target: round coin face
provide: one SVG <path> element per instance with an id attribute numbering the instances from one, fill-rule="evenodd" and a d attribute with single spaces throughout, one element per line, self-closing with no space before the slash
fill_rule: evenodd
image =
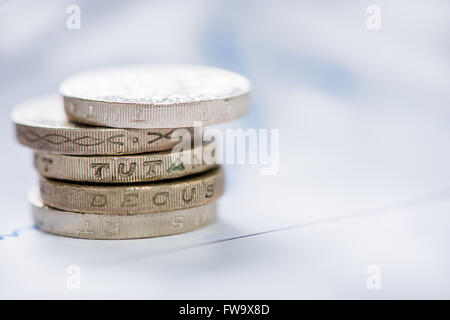
<path id="1" fill-rule="evenodd" d="M 60 92 L 64 97 L 65 110 L 69 118 L 78 122 L 95 125 L 130 128 L 169 128 L 194 126 L 195 122 L 202 121 L 203 126 L 232 120 L 248 112 L 249 102 L 250 82 L 242 76 L 226 70 L 204 66 L 155 64 L 153 65 L 141 65 L 121 66 L 97 69 L 80 73 L 70 77 L 63 82 L 60 87 Z"/>
<path id="2" fill-rule="evenodd" d="M 78 124 L 68 121 L 64 112 L 63 102 L 60 96 L 53 94 L 39 97 L 29 100 L 16 107 L 11 115 L 16 126 L 16 135 L 19 142 L 24 145 L 33 149 L 53 153 L 73 155 L 107 155 L 130 154 L 169 150 L 180 141 L 171 139 L 171 133 L 176 129 L 123 129 L 87 126 L 82 124 Z"/>
<path id="3" fill-rule="evenodd" d="M 86 128 L 86 126 L 80 125 L 67 121 L 65 114 L 61 97 L 56 94 L 51 94 L 43 96 L 26 101 L 14 108 L 12 115 L 12 119 L 16 124 L 29 127 L 50 128 L 64 128 L 71 129 Z"/>

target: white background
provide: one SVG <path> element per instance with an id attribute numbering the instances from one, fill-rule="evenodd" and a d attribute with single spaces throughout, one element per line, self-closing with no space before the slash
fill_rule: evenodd
<path id="1" fill-rule="evenodd" d="M 422 298 L 450 298 L 449 267 L 450 152 L 447 147 L 450 136 L 449 15 L 450 3 L 446 1 L 168 1 L 2 1 L 0 5 L 0 130 L 1 134 L 0 235 L 0 298 Z M 32 167 L 32 152 L 16 143 L 9 113 L 17 103 L 37 95 L 56 91 L 61 80 L 72 73 L 98 66 L 145 62 L 170 62 L 203 64 L 222 67 L 244 74 L 253 83 L 252 110 L 246 117 L 222 127 L 280 128 L 280 167 L 277 176 L 260 176 L 258 166 L 227 166 L 227 192 L 220 202 L 220 220 L 213 225 L 193 233 L 155 239 L 120 241 L 87 241 L 47 235 L 32 228 L 31 214 L 26 198 L 27 192 L 36 182 L 37 176 Z M 71 2 L 81 7 L 81 30 L 68 30 L 66 8 Z M 381 30 L 368 30 L 366 8 L 373 3 L 381 8 Z M 68 265 L 80 266 L 82 287 L 78 290 L 66 289 Z M 367 289 L 367 267 L 377 265 L 380 271 L 381 290 Z"/>

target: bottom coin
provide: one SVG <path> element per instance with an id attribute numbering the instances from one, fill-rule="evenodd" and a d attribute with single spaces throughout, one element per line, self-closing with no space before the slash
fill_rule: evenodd
<path id="1" fill-rule="evenodd" d="M 202 206 L 186 209 L 159 213 L 139 214 L 86 214 L 59 210 L 48 207 L 42 204 L 38 190 L 34 190 L 29 194 L 29 199 L 32 205 L 33 218 L 36 226 L 41 230 L 50 233 L 64 236 L 89 239 L 130 239 L 154 237 L 172 235 L 191 231 L 207 225 L 213 222 L 216 217 L 216 203 L 214 202 Z"/>

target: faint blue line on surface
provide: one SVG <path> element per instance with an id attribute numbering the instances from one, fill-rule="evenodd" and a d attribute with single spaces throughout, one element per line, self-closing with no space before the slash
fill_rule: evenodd
<path id="1" fill-rule="evenodd" d="M 22 232 L 24 231 L 33 230 L 31 229 L 37 230 L 36 226 L 35 225 L 31 225 L 31 226 L 24 227 L 12 230 L 9 234 L 0 234 L 0 240 L 5 240 L 5 238 L 14 238 L 19 237 Z"/>
<path id="2" fill-rule="evenodd" d="M 443 188 L 403 200 L 355 212 L 347 215 L 343 215 L 289 226 L 274 229 L 270 229 L 257 232 L 238 235 L 234 236 L 181 247 L 163 251 L 145 257 L 141 257 L 134 260 L 141 260 L 164 255 L 211 245 L 258 236 L 280 232 L 316 226 L 331 223 L 350 220 L 373 215 L 386 213 L 396 209 L 405 208 L 411 208 L 419 206 L 425 206 L 437 201 L 447 201 L 450 197 L 450 186 Z"/>
<path id="3" fill-rule="evenodd" d="M 404 200 L 376 207 L 355 212 L 351 214 L 333 217 L 299 224 L 273 229 L 266 230 L 258 232 L 240 235 L 211 241 L 173 250 L 170 252 L 179 251 L 186 249 L 191 249 L 208 245 L 216 244 L 225 242 L 235 240 L 273 233 L 283 231 L 287 231 L 300 228 L 347 220 L 378 214 L 401 208 L 410 208 L 425 205 L 425 206 L 437 201 L 447 200 L 450 196 L 450 186 L 448 186 L 434 191 Z"/>
<path id="4" fill-rule="evenodd" d="M 221 239 L 211 241 L 194 245 L 163 252 L 161 254 L 199 247 L 234 240 L 256 236 L 271 233 L 290 230 L 309 226 L 351 219 L 389 211 L 394 209 L 403 208 L 409 208 L 428 204 L 434 201 L 448 200 L 450 193 L 450 186 L 449 186 L 420 195 L 404 200 L 376 207 L 355 212 L 356 213 L 345 215 L 294 225 L 275 229 L 264 230 L 264 231 L 247 234 Z M 33 225 L 13 230 L 10 234 L 0 234 L 0 240 L 4 240 L 5 237 L 19 237 L 22 231 L 27 231 L 33 229 L 38 230 L 37 226 Z"/>

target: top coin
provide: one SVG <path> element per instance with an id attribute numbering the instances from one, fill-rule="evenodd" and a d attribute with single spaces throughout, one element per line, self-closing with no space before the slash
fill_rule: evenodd
<path id="1" fill-rule="evenodd" d="M 222 123 L 239 117 L 245 114 L 249 108 L 250 82 L 242 76 L 229 71 L 205 66 L 166 64 L 156 64 L 154 65 L 139 65 L 121 66 L 97 69 L 83 72 L 70 77 L 63 82 L 60 87 L 60 92 L 63 96 L 66 114 L 71 120 L 85 124 L 125 128 L 168 128 L 191 127 L 201 120 L 203 125 Z"/>

